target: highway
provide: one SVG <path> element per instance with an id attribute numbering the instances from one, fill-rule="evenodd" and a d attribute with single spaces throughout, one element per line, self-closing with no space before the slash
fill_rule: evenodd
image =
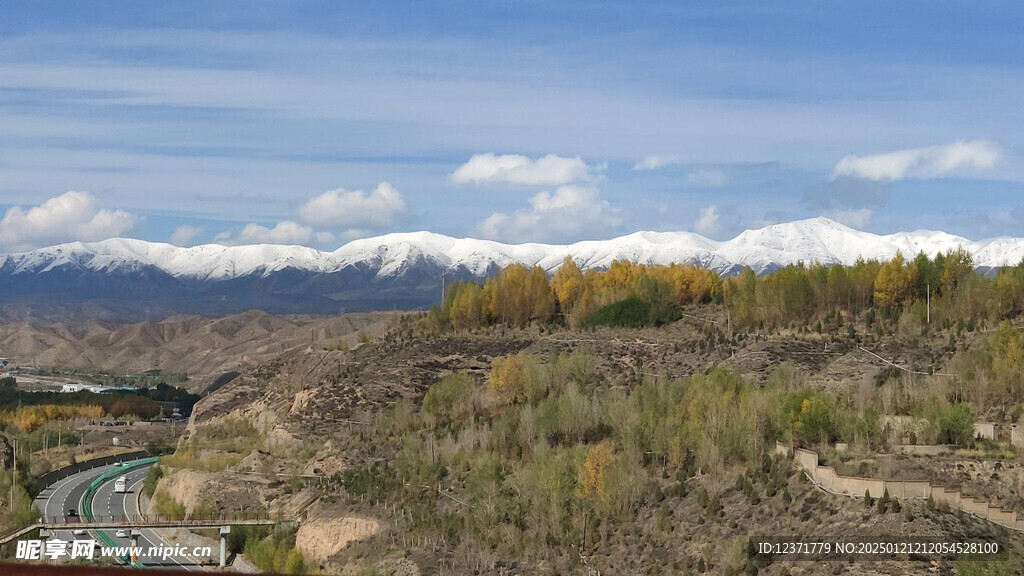
<path id="1" fill-rule="evenodd" d="M 110 465 L 78 473 L 61 480 L 37 495 L 36 504 L 42 515 L 48 519 L 63 518 L 70 522 L 84 521 L 83 499 L 87 488 L 98 476 L 118 468 Z M 128 492 L 119 494 L 114 492 L 114 478 L 98 486 L 93 498 L 92 513 L 96 518 L 113 517 L 129 517 L 139 513 L 137 496 L 148 470 L 149 466 L 126 472 Z M 165 560 L 140 556 L 140 560 L 148 567 L 162 567 L 191 571 L 204 570 L 189 557 L 171 557 Z M 146 550 L 151 546 L 173 546 L 154 529 L 143 529 L 139 542 L 140 549 Z M 55 531 L 54 537 L 67 541 L 90 538 L 102 543 L 98 535 L 98 530 L 89 532 L 89 536 L 75 536 L 72 528 Z M 115 530 L 103 530 L 116 544 L 127 546 L 131 543 L 130 537 L 118 538 Z M 79 513 L 79 518 L 67 517 L 68 509 L 74 509 Z"/>

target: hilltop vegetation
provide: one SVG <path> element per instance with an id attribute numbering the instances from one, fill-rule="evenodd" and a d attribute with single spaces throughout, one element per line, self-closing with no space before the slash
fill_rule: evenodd
<path id="1" fill-rule="evenodd" d="M 835 328 L 843 327 L 843 319 L 861 319 L 872 332 L 892 331 L 893 326 L 912 324 L 918 327 L 961 328 L 978 323 L 989 324 L 1024 313 L 1024 263 L 997 271 L 991 278 L 974 271 L 972 255 L 960 248 L 931 258 L 923 253 L 908 261 L 901 253 L 889 262 L 859 261 L 852 266 L 796 265 L 760 277 L 747 267 L 736 276 L 723 278 L 711 270 L 685 265 L 645 265 L 623 260 L 615 261 L 606 272 L 591 269 L 584 272 L 568 257 L 550 280 L 540 267 L 529 269 L 515 263 L 482 284 L 464 281 L 451 287 L 442 306 L 431 310 L 427 323 L 433 330 L 468 330 L 490 325 L 563 324 L 573 328 L 591 325 L 656 325 L 676 319 L 684 307 L 695 304 L 723 306 L 728 312 L 731 329 L 822 331 L 816 322 L 836 321 Z"/>

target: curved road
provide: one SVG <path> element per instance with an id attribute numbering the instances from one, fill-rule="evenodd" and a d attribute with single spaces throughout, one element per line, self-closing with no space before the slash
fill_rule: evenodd
<path id="1" fill-rule="evenodd" d="M 41 492 L 36 499 L 36 504 L 43 516 L 48 520 L 56 518 L 72 523 L 84 520 L 82 506 L 86 489 L 97 477 L 118 467 L 109 465 L 78 473 L 61 480 Z M 128 492 L 119 494 L 114 492 L 114 478 L 97 487 L 92 504 L 92 513 L 95 518 L 114 517 L 130 518 L 139 513 L 137 497 L 149 466 L 126 472 Z M 191 557 L 170 557 L 166 560 L 141 556 L 140 560 L 148 567 L 162 567 L 189 570 L 203 570 Z M 154 529 L 142 529 L 138 545 L 145 551 L 151 546 L 173 546 Z M 54 537 L 67 541 L 76 539 L 91 538 L 101 542 L 96 533 L 102 531 L 90 531 L 89 536 L 74 536 L 72 528 L 54 531 Z M 103 530 L 116 544 L 127 546 L 131 543 L 130 537 L 118 538 L 115 530 Z M 70 509 L 77 510 L 79 518 L 66 516 Z"/>

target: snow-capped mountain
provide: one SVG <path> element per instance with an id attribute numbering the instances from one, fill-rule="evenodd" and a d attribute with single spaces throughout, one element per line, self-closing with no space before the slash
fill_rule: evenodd
<path id="1" fill-rule="evenodd" d="M 468 238 L 460 239 L 426 232 L 398 233 L 353 241 L 330 253 L 306 247 L 268 245 L 238 246 L 204 245 L 188 248 L 130 239 L 113 239 L 95 243 L 69 243 L 17 254 L 0 255 L 0 302 L 54 300 L 115 302 L 124 307 L 145 305 L 167 312 L 225 313 L 251 308 L 279 311 L 329 312 L 360 309 L 421 307 L 437 300 L 441 275 L 451 278 L 483 277 L 495 270 L 516 262 L 553 272 L 568 255 L 584 268 L 605 268 L 618 259 L 657 264 L 688 263 L 730 274 L 746 266 L 761 274 L 800 261 L 851 265 L 857 258 L 890 259 L 899 251 L 911 257 L 922 251 L 930 255 L 962 246 L 974 254 L 977 267 L 991 269 L 1024 261 L 1024 239 L 1004 238 L 975 241 L 941 232 L 925 231 L 878 235 L 856 230 L 822 217 L 745 231 L 729 241 L 715 241 L 689 232 L 640 232 L 609 240 L 580 242 L 568 245 L 530 244 L 513 245 Z"/>

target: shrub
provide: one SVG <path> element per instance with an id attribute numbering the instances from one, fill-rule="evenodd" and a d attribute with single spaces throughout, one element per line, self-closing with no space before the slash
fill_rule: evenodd
<path id="1" fill-rule="evenodd" d="M 584 321 L 584 327 L 605 326 L 630 327 L 642 327 L 651 324 L 651 305 L 638 298 L 633 297 L 604 306 Z"/>
<path id="2" fill-rule="evenodd" d="M 185 507 L 163 492 L 156 492 L 155 499 L 157 513 L 171 520 L 181 520 L 185 518 Z"/>
<path id="3" fill-rule="evenodd" d="M 472 404 L 473 382 L 470 376 L 461 373 L 447 375 L 431 387 L 423 399 L 422 408 L 430 416 L 438 426 L 446 426 L 459 419 L 472 410 Z"/>
<path id="4" fill-rule="evenodd" d="M 268 536 L 260 540 L 250 539 L 245 544 L 244 550 L 245 556 L 264 572 L 290 574 L 302 574 L 312 571 L 315 565 L 304 558 L 300 551 L 295 548 L 295 540 L 296 528 L 277 528 Z"/>
<path id="5" fill-rule="evenodd" d="M 174 452 L 174 447 L 165 436 L 160 435 L 152 438 L 146 444 L 146 451 L 151 455 L 155 456 L 168 454 Z"/>
<path id="6" fill-rule="evenodd" d="M 143 486 L 144 492 L 148 497 L 152 498 L 159 481 L 164 475 L 164 469 L 158 465 L 153 465 L 148 471 L 146 476 L 143 481 Z"/>

